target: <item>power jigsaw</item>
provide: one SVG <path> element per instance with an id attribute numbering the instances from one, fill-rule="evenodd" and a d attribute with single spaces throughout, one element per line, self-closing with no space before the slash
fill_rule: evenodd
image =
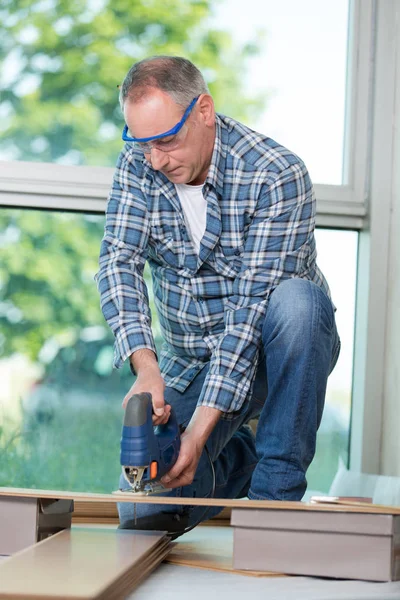
<path id="1" fill-rule="evenodd" d="M 128 489 L 122 492 L 145 495 L 166 491 L 159 480 L 172 468 L 178 457 L 181 443 L 180 436 L 180 429 L 172 406 L 168 422 L 163 425 L 154 426 L 152 418 L 153 414 L 152 397 L 150 393 L 133 394 L 128 401 L 125 411 L 121 440 L 120 462 L 123 475 L 129 485 Z"/>

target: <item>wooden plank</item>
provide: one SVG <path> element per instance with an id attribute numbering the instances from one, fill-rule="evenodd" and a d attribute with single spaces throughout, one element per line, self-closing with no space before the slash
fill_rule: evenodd
<path id="1" fill-rule="evenodd" d="M 284 576 L 278 573 L 234 569 L 233 564 L 233 528 L 229 527 L 224 527 L 200 526 L 186 534 L 171 544 L 171 551 L 165 561 L 177 565 L 205 569 L 222 572 L 227 572 L 256 577 L 277 577 Z"/>
<path id="2" fill-rule="evenodd" d="M 45 490 L 1 487 L 0 494 L 1 496 L 53 498 L 95 502 L 107 502 L 114 503 L 118 502 L 159 504 L 164 505 L 172 505 L 177 504 L 184 505 L 229 507 L 236 508 L 248 508 L 290 510 L 322 511 L 335 512 L 355 512 L 375 514 L 400 514 L 400 507 L 362 503 L 356 504 L 315 504 L 299 502 L 259 500 L 212 498 L 178 498 L 154 496 L 143 496 L 124 494 L 99 494 L 80 492 Z"/>
<path id="3" fill-rule="evenodd" d="M 72 525 L 87 524 L 98 524 L 104 525 L 109 524 L 118 526 L 119 522 L 119 517 L 108 517 L 96 516 L 92 517 L 88 516 L 77 516 L 72 518 Z"/>
<path id="4" fill-rule="evenodd" d="M 91 517 L 114 517 L 118 518 L 118 511 L 115 503 L 105 502 L 93 502 L 89 500 L 85 501 L 75 500 L 74 505 L 74 517 L 84 517 L 87 515 Z M 224 508 L 219 514 L 209 520 L 211 521 L 215 519 L 230 521 L 231 513 L 231 508 Z"/>
<path id="5" fill-rule="evenodd" d="M 78 500 L 74 502 L 74 511 L 72 517 L 72 523 L 99 523 L 110 524 L 119 522 L 119 518 L 116 504 L 108 502 L 93 502 L 89 501 L 83 502 Z M 224 508 L 219 514 L 206 521 L 203 522 L 203 525 L 209 524 L 212 525 L 229 526 L 231 514 L 231 508 Z"/>
<path id="6" fill-rule="evenodd" d="M 117 600 L 125 598 L 149 572 L 153 570 L 165 557 L 169 551 L 169 539 L 161 532 L 144 532 L 98 528 L 78 528 L 76 529 L 63 531 L 18 553 L 0 564 L 0 599 L 15 600 L 46 600 L 51 598 L 59 600 Z"/>
<path id="7" fill-rule="evenodd" d="M 118 514 L 117 507 L 115 503 L 106 502 L 102 502 L 84 501 L 76 500 L 74 503 L 74 517 L 83 517 L 89 515 L 92 517 L 114 517 L 118 518 Z"/>

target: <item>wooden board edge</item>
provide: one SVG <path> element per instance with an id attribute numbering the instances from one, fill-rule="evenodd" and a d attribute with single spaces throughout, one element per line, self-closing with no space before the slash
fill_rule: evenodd
<path id="1" fill-rule="evenodd" d="M 360 503 L 344 504 L 314 504 L 295 501 L 256 500 L 238 499 L 210 498 L 182 498 L 155 496 L 135 496 L 131 494 L 93 494 L 85 492 L 79 492 L 48 490 L 36 490 L 20 488 L 7 488 L 1 487 L 0 496 L 17 497 L 29 497 L 77 500 L 81 501 L 98 502 L 149 504 L 203 506 L 242 508 L 313 511 L 324 512 L 354 512 L 372 514 L 383 514 L 400 515 L 400 507 Z"/>

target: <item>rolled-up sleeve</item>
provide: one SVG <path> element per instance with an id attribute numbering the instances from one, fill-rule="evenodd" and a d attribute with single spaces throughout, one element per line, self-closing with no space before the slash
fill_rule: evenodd
<path id="1" fill-rule="evenodd" d="M 124 361 L 135 351 L 144 348 L 150 349 L 156 352 L 151 326 L 151 316 L 148 293 L 143 274 L 147 256 L 147 246 L 149 230 L 146 202 L 135 174 L 134 164 L 130 161 L 129 152 L 124 152 L 120 155 L 107 205 L 105 230 L 100 249 L 99 270 L 95 277 L 100 294 L 102 312 L 115 337 L 114 356 L 114 366 L 118 368 L 122 366 Z"/>

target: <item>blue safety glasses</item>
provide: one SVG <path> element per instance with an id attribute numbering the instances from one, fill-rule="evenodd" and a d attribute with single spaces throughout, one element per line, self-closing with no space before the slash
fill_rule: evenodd
<path id="1" fill-rule="evenodd" d="M 128 135 L 128 126 L 125 124 L 122 135 L 122 139 L 127 142 L 134 142 L 144 153 L 150 152 L 153 146 L 155 146 L 161 150 L 167 150 L 172 148 L 169 147 L 174 140 L 170 140 L 165 144 L 165 148 L 158 144 L 149 144 L 148 142 L 171 136 L 176 136 L 181 130 L 200 96 L 194 98 L 185 111 L 180 121 L 171 129 L 163 133 L 154 136 L 143 138 L 136 138 Z"/>

